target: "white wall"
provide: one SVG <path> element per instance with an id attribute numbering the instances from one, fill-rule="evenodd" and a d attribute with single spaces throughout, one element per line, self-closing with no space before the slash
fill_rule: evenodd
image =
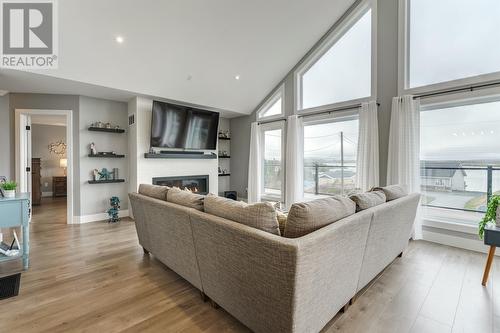
<path id="1" fill-rule="evenodd" d="M 13 178 L 14 171 L 11 167 L 13 159 L 9 158 L 12 156 L 11 149 L 11 142 L 10 123 L 9 100 L 9 94 L 4 96 L 0 96 L 0 157 L 0 176 L 4 176 L 9 179 Z"/>
<path id="2" fill-rule="evenodd" d="M 140 97 L 137 97 L 129 102 L 129 115 L 134 113 L 136 123 L 129 129 L 129 150 L 131 154 L 131 159 L 136 159 L 136 166 L 133 161 L 130 165 L 130 182 L 129 190 L 135 192 L 141 183 L 152 184 L 152 177 L 173 176 L 204 175 L 209 175 L 209 188 L 211 193 L 218 193 L 218 164 L 217 159 L 146 159 L 143 154 L 148 152 L 150 147 L 150 133 L 152 109 L 152 100 Z"/>
<path id="3" fill-rule="evenodd" d="M 61 141 L 66 143 L 66 127 L 64 126 L 33 124 L 32 127 L 32 158 L 41 158 L 41 189 L 43 197 L 52 195 L 52 177 L 57 176 L 64 176 L 64 169 L 60 167 L 60 158 L 66 158 L 66 153 L 62 156 L 51 153 L 48 148 L 49 144 Z"/>
<path id="4" fill-rule="evenodd" d="M 118 196 L 121 201 L 121 211 L 127 210 L 128 206 L 127 190 L 128 190 L 128 133 L 119 134 L 88 131 L 88 127 L 94 122 L 98 121 L 111 123 L 125 129 L 128 129 L 127 110 L 127 104 L 120 102 L 98 99 L 87 97 L 80 97 L 79 137 L 80 169 L 79 180 L 81 197 L 82 199 L 81 203 L 80 222 L 86 222 L 95 219 L 92 215 L 103 214 L 109 207 L 109 199 L 113 196 Z M 119 168 L 119 178 L 124 178 L 127 182 L 121 183 L 102 184 L 92 185 L 87 182 L 92 179 L 92 170 L 96 169 L 100 170 L 105 167 L 110 171 L 114 168 Z M 96 144 L 97 151 L 113 151 L 119 154 L 125 154 L 127 158 L 92 158 L 88 157 L 91 141 Z"/>

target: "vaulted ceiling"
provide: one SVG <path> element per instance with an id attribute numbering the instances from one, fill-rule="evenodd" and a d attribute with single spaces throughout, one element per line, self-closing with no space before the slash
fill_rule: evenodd
<path id="1" fill-rule="evenodd" d="M 71 80 L 73 84 L 83 83 L 130 93 L 157 97 L 202 105 L 249 115 L 257 105 L 328 29 L 352 4 L 354 0 L 172 0 L 165 1 L 150 0 L 59 0 L 59 69 L 43 71 L 37 73 L 63 79 Z M 16 90 L 30 90 L 29 79 L 19 85 L 20 76 L 4 72 L 0 88 L 9 90 L 10 81 L 17 81 Z M 56 92 L 50 85 L 38 84 L 37 92 Z M 116 36 L 123 37 L 124 43 L 116 43 Z M 107 96 L 104 89 L 101 97 Z"/>

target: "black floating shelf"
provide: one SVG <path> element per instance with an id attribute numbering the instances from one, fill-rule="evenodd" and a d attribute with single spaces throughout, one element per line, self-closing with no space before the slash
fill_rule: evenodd
<path id="1" fill-rule="evenodd" d="M 222 137 L 218 137 L 219 140 L 231 140 L 231 138 Z"/>
<path id="2" fill-rule="evenodd" d="M 114 133 L 124 133 L 125 129 L 106 128 L 94 127 L 89 127 L 88 130 L 91 131 L 103 132 Z"/>
<path id="3" fill-rule="evenodd" d="M 226 176 L 230 176 L 230 173 L 225 173 L 221 174 L 218 174 L 219 177 Z"/>
<path id="4" fill-rule="evenodd" d="M 164 154 L 158 153 L 160 154 L 155 154 L 145 153 L 144 156 L 145 158 L 160 159 L 216 159 L 218 155 L 214 154 L 194 154 L 190 153 L 186 154 L 178 153 L 179 154 L 172 153 Z"/>
<path id="5" fill-rule="evenodd" d="M 228 159 L 231 157 L 229 156 L 219 156 L 219 158 L 223 158 Z"/>
<path id="6" fill-rule="evenodd" d="M 89 180 L 88 183 L 91 184 L 98 184 L 115 183 L 123 183 L 126 181 L 123 179 L 115 179 L 113 180 Z"/>
<path id="7" fill-rule="evenodd" d="M 92 154 L 88 154 L 88 157 L 95 158 L 123 158 L 126 156 L 124 155 L 120 155 L 116 154 L 114 155 L 110 154 L 106 155 L 102 155 L 96 154 L 97 155 Z"/>

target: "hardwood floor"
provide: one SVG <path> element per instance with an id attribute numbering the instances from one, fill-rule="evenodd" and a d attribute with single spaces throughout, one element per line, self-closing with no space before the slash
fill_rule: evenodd
<path id="1" fill-rule="evenodd" d="M 0 332 L 249 332 L 246 328 L 222 309 L 215 309 L 200 299 L 199 291 L 151 256 L 145 255 L 138 244 L 133 221 L 123 220 L 117 224 L 99 222 L 80 225 L 69 225 L 54 223 L 34 223 L 31 230 L 32 248 L 30 269 L 22 275 L 21 289 L 18 297 L 0 301 Z M 480 286 L 486 255 L 421 241 L 412 242 L 402 258 L 397 258 L 357 299 L 344 313 L 338 315 L 324 328 L 325 332 L 500 332 L 500 281 L 500 261 L 495 258 L 487 287 Z"/>
<path id="2" fill-rule="evenodd" d="M 31 223 L 55 223 L 66 224 L 67 216 L 66 217 L 67 207 L 67 197 L 59 197 L 55 198 L 49 197 L 41 197 L 41 205 L 33 206 L 32 208 L 33 214 Z"/>

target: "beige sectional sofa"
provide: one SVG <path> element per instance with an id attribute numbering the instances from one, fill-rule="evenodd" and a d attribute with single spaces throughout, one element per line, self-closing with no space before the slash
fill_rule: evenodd
<path id="1" fill-rule="evenodd" d="M 183 277 L 252 330 L 258 332 L 318 332 L 331 320 L 338 311 L 404 250 L 410 237 L 419 199 L 419 194 L 411 194 L 355 213 L 298 238 L 287 238 L 261 230 L 193 208 L 169 202 L 166 194 L 142 192 L 149 195 L 129 193 L 140 244 L 166 265 Z"/>

